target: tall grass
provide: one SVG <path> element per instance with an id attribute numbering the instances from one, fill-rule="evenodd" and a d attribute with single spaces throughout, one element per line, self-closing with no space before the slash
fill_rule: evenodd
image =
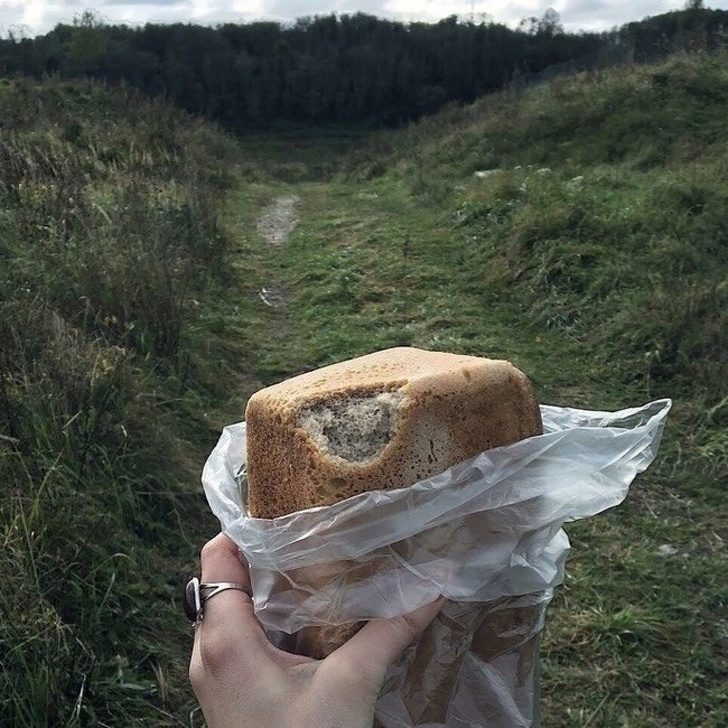
<path id="1" fill-rule="evenodd" d="M 194 341 L 198 299 L 223 276 L 229 241 L 220 220 L 219 198 L 232 180 L 229 162 L 237 148 L 220 133 L 162 104 L 85 83 L 0 82 L 0 560 L 0 723 L 6 725 L 173 724 L 189 699 L 179 675 L 188 638 L 177 612 L 176 593 L 184 565 L 193 557 L 205 525 L 195 472 L 211 434 L 196 409 L 195 390 L 206 386 L 206 366 Z M 195 437 L 186 448 L 184 435 Z"/>
<path id="2" fill-rule="evenodd" d="M 728 375 L 728 288 L 725 283 L 728 269 L 728 137 L 725 120 L 728 116 L 728 54 L 679 55 L 660 65 L 582 74 L 558 79 L 513 98 L 509 92 L 485 98 L 469 107 L 446 111 L 410 128 L 393 148 L 386 140 L 371 156 L 389 153 L 388 171 L 407 183 L 414 193 L 440 205 L 471 241 L 462 274 L 482 286 L 486 300 L 513 302 L 535 329 L 549 327 L 588 346 L 600 368 L 616 369 L 624 382 L 638 381 L 647 395 L 674 394 L 697 416 L 707 410 L 715 427 L 728 425 L 728 409 L 722 384 Z M 490 176 L 478 180 L 476 170 L 495 170 Z"/>

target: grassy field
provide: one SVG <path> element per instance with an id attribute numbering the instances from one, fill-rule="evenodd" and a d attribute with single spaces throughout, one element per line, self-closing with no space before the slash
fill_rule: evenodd
<path id="1" fill-rule="evenodd" d="M 213 403 L 228 396 L 237 381 L 221 366 L 205 303 L 224 285 L 229 245 L 217 201 L 231 185 L 238 147 L 215 130 L 161 105 L 86 84 L 0 82 L 0 467 L 0 722 L 3 726 L 176 725 L 195 707 L 186 683 L 185 657 L 189 646 L 189 629 L 180 618 L 178 594 L 183 575 L 192 569 L 199 546 L 214 529 L 198 485 L 199 466 L 214 439 Z"/>
<path id="2" fill-rule="evenodd" d="M 728 455 L 726 372 L 728 153 L 728 65 L 725 57 L 684 57 L 658 66 L 560 79 L 517 96 L 500 95 L 438 115 L 406 130 L 364 138 L 360 132 L 299 136 L 294 152 L 279 136 L 231 138 L 168 109 L 85 86 L 3 85 L 3 171 L 1 228 L 2 356 L 0 476 L 5 487 L 0 494 L 0 615 L 0 713 L 14 725 L 201 725 L 184 678 L 189 639 L 175 591 L 194 564 L 197 547 L 216 529 L 198 489 L 198 471 L 220 425 L 238 418 L 248 394 L 258 387 L 342 358 L 398 344 L 509 358 L 531 375 L 543 402 L 611 409 L 669 395 L 676 403 L 658 462 L 635 486 L 626 503 L 608 514 L 567 527 L 573 546 L 567 577 L 550 610 L 543 651 L 544 726 L 720 726 L 728 722 L 725 664 L 725 480 Z M 299 224 L 283 247 L 268 246 L 255 227 L 263 207 L 282 195 L 297 195 Z M 272 307 L 258 295 L 263 288 L 277 291 Z"/>

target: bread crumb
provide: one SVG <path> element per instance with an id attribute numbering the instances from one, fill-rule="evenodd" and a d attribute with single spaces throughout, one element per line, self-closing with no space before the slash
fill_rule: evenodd
<path id="1" fill-rule="evenodd" d="M 364 464 L 379 456 L 393 438 L 398 424 L 400 407 L 404 397 L 402 391 L 380 391 L 365 395 L 332 398 L 303 408 L 298 412 L 297 423 L 315 442 L 320 451 L 332 457 L 351 463 Z"/>

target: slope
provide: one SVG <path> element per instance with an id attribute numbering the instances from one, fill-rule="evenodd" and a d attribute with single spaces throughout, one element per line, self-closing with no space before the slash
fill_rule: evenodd
<path id="1" fill-rule="evenodd" d="M 248 291 L 248 334 L 256 343 L 252 366 L 264 383 L 380 347 L 401 344 L 511 358 L 533 377 L 543 402 L 611 409 L 669 395 L 676 403 L 659 462 L 637 485 L 627 502 L 610 514 L 567 528 L 574 546 L 567 580 L 554 601 L 544 647 L 544 710 L 546 726 L 719 725 L 724 722 L 720 612 L 725 603 L 724 496 L 720 480 L 726 475 L 725 321 L 726 301 L 726 188 L 728 84 L 725 56 L 676 57 L 664 64 L 561 79 L 518 95 L 502 94 L 432 117 L 404 131 L 382 135 L 352 154 L 346 174 L 317 182 L 268 182 L 244 188 L 235 204 L 251 214 L 277 194 L 298 194 L 300 222 L 283 251 L 273 256 L 251 235 L 243 245 Z M 255 301 L 255 293 L 273 278 L 287 296 L 274 308 Z"/>
<path id="2" fill-rule="evenodd" d="M 0 723 L 10 726 L 73 725 L 174 725 L 195 707 L 186 683 L 186 658 L 192 638 L 177 603 L 180 582 L 195 566 L 198 548 L 215 528 L 197 483 L 200 463 L 214 439 L 214 403 L 229 397 L 217 380 L 230 381 L 208 307 L 225 280 L 225 262 L 231 243 L 221 221 L 217 199 L 230 188 L 237 145 L 213 128 L 167 106 L 89 83 L 0 82 L 0 573 Z"/>

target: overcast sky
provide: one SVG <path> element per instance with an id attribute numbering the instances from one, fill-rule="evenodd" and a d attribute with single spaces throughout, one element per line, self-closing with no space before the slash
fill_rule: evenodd
<path id="1" fill-rule="evenodd" d="M 683 7 L 686 0 L 553 0 L 549 3 L 538 0 L 516 0 L 512 2 L 489 0 L 91 0 L 0 0 L 0 34 L 5 35 L 8 29 L 24 26 L 24 31 L 31 35 L 48 30 L 61 20 L 68 21 L 87 8 L 94 8 L 108 22 L 124 22 L 131 23 L 183 21 L 210 24 L 222 21 L 243 22 L 264 18 L 288 21 L 297 17 L 335 12 L 340 14 L 360 11 L 379 16 L 407 20 L 434 21 L 450 15 L 469 17 L 472 12 L 477 21 L 485 14 L 495 20 L 514 26 L 524 17 L 541 15 L 550 6 L 558 11 L 566 28 L 572 30 L 583 29 L 594 30 L 607 29 L 624 22 Z M 728 9 L 728 0 L 708 0 L 706 6 Z"/>

